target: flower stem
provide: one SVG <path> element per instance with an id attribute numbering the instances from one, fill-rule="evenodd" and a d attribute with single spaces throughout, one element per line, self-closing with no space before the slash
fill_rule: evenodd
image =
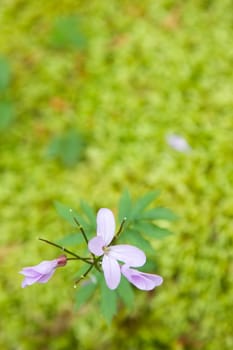
<path id="1" fill-rule="evenodd" d="M 79 222 L 76 217 L 73 217 L 74 220 L 83 236 L 86 243 L 88 244 L 88 240 L 85 232 L 83 228 Z"/>
<path id="2" fill-rule="evenodd" d="M 127 217 L 124 217 L 122 221 L 118 231 L 116 235 L 117 236 L 122 232 L 124 225 L 127 219 Z"/>
<path id="3" fill-rule="evenodd" d="M 127 217 L 124 217 L 116 234 L 111 244 L 115 242 L 118 238 L 123 229 L 124 226 L 127 219 Z"/>
<path id="4" fill-rule="evenodd" d="M 87 263 L 92 265 L 94 263 L 88 258 L 80 257 L 80 256 L 61 246 L 57 244 L 46 239 L 40 238 L 38 238 L 39 240 L 56 247 L 60 249 L 68 254 L 72 255 L 73 256 L 78 260 L 81 260 Z"/>
<path id="5" fill-rule="evenodd" d="M 74 220 L 83 236 L 84 239 L 87 245 L 88 245 L 88 239 L 84 230 L 82 226 L 79 222 L 76 217 L 73 217 Z M 93 260 L 95 260 L 95 256 L 92 252 L 91 254 L 93 258 Z"/>
<path id="6" fill-rule="evenodd" d="M 84 279 L 95 265 L 93 263 L 86 271 L 83 275 L 79 276 L 81 277 L 75 281 L 75 286 L 83 279 Z"/>

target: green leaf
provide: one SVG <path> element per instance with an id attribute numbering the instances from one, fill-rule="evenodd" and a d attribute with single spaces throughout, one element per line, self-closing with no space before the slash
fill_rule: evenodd
<path id="1" fill-rule="evenodd" d="M 73 16 L 64 16 L 56 19 L 51 35 L 50 40 L 51 45 L 55 47 L 55 48 L 64 49 L 81 49 L 85 47 L 86 45 L 86 39 L 80 28 L 80 23 L 77 17 Z"/>
<path id="2" fill-rule="evenodd" d="M 129 190 L 125 190 L 122 195 L 119 202 L 118 210 L 118 214 L 119 222 L 123 222 L 121 221 L 126 217 L 128 218 L 130 216 L 131 206 L 131 200 L 130 195 L 128 191 Z"/>
<path id="3" fill-rule="evenodd" d="M 68 246 L 69 245 L 78 245 L 84 243 L 84 239 L 80 231 L 78 231 L 78 232 L 65 235 L 64 237 L 57 241 L 59 242 L 56 242 L 60 245 Z"/>
<path id="4" fill-rule="evenodd" d="M 158 208 L 153 208 L 148 210 L 148 211 L 142 213 L 139 217 L 140 219 L 151 220 L 168 220 L 170 221 L 175 220 L 178 218 L 170 209 L 161 207 L 156 207 Z"/>
<path id="5" fill-rule="evenodd" d="M 79 308 L 89 300 L 94 293 L 97 285 L 90 281 L 90 282 L 83 281 L 83 285 L 78 285 L 77 287 L 77 291 L 75 294 L 75 306 L 77 309 Z"/>
<path id="6" fill-rule="evenodd" d="M 48 147 L 47 156 L 52 159 L 55 158 L 59 160 L 66 166 L 71 167 L 75 165 L 79 161 L 83 158 L 85 148 L 86 144 L 83 135 L 72 129 L 59 136 L 54 137 Z"/>
<path id="7" fill-rule="evenodd" d="M 57 201 L 55 201 L 54 204 L 58 214 L 64 219 L 70 223 L 73 226 L 77 227 L 77 225 L 74 220 L 74 217 L 77 217 L 77 214 L 72 208 L 68 207 Z"/>
<path id="8" fill-rule="evenodd" d="M 160 239 L 172 234 L 172 232 L 165 228 L 162 228 L 152 223 L 146 222 L 138 222 L 136 226 L 135 226 L 137 231 L 138 229 L 138 232 L 143 233 L 143 234 L 155 239 L 155 238 Z"/>
<path id="9" fill-rule="evenodd" d="M 153 191 L 146 194 L 146 195 L 139 199 L 138 200 L 132 210 L 130 217 L 131 220 L 134 220 L 138 218 L 141 214 L 144 209 L 159 195 L 160 191 Z"/>
<path id="10" fill-rule="evenodd" d="M 134 303 L 134 294 L 133 289 L 131 285 L 126 279 L 124 276 L 121 276 L 121 280 L 120 284 L 117 289 L 117 293 L 126 306 L 130 309 L 133 307 Z"/>
<path id="11" fill-rule="evenodd" d="M 142 234 L 135 229 L 127 229 L 123 236 L 122 237 L 124 243 L 131 244 L 139 248 L 148 253 L 152 254 L 154 251 L 154 250 L 149 241 L 142 236 Z"/>
<path id="12" fill-rule="evenodd" d="M 115 290 L 110 290 L 107 286 L 105 281 L 104 278 L 101 278 L 101 305 L 100 305 L 103 316 L 107 322 L 107 323 L 111 323 L 113 316 L 116 314 L 117 310 L 117 294 Z"/>
<path id="13" fill-rule="evenodd" d="M 85 274 L 89 267 L 89 264 L 88 267 L 85 263 L 83 266 L 83 263 L 72 277 L 75 281 L 80 279 L 81 276 Z M 77 289 L 80 284 L 82 286 L 83 282 L 85 285 L 85 281 L 88 281 L 88 277 L 84 278 L 86 279 L 81 279 L 83 280 L 79 282 L 81 283 L 76 285 Z M 89 276 L 94 276 L 93 272 L 92 274 L 91 272 Z M 95 280 L 95 277 L 94 278 Z"/>
<path id="14" fill-rule="evenodd" d="M 96 226 L 96 215 L 92 208 L 90 207 L 88 203 L 82 200 L 80 203 L 80 206 L 82 210 L 86 216 L 89 222 L 89 226 L 92 228 L 95 228 Z"/>
<path id="15" fill-rule="evenodd" d="M 2 101 L 1 103 L 0 101 L 0 131 L 4 130 L 8 127 L 9 127 L 12 122 L 14 118 L 14 110 L 13 105 L 9 102 Z"/>
<path id="16" fill-rule="evenodd" d="M 11 75 L 10 71 L 10 67 L 7 61 L 4 57 L 0 57 L 0 90 L 5 90 L 8 86 L 10 82 Z"/>
<path id="17" fill-rule="evenodd" d="M 165 237 L 173 234 L 174 233 L 169 230 L 165 228 L 160 227 L 156 225 L 155 226 L 154 237 L 158 239 L 165 238 Z"/>

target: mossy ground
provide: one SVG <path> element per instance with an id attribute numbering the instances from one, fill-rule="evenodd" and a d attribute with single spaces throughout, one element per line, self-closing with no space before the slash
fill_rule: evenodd
<path id="1" fill-rule="evenodd" d="M 74 349 L 165 349 L 178 350 L 182 349 L 229 350 L 233 348 L 232 328 L 233 318 L 232 244 L 233 236 L 230 224 L 233 205 L 233 114 L 232 26 L 233 8 L 231 0 L 193 1 L 87 1 L 62 0 L 58 2 L 51 1 L 0 0 L 0 51 L 9 62 L 13 76 L 6 96 L 14 105 L 16 118 L 9 128 L 1 132 L 0 158 L 1 184 L 0 191 L 1 221 L 0 274 L 1 290 L 0 349 L 8 350 L 51 349 L 55 350 Z M 105 207 L 115 209 L 121 193 L 126 186 L 135 198 L 151 189 L 162 189 L 162 195 L 157 203 L 172 208 L 181 218 L 172 227 L 175 235 L 157 243 L 156 249 L 159 271 L 165 282 L 152 296 L 138 291 L 135 310 L 129 314 L 122 308 L 111 326 L 107 327 L 98 312 L 94 301 L 77 312 L 73 307 L 73 280 L 75 266 L 59 271 L 48 284 L 21 289 L 21 277 L 17 272 L 24 266 L 35 264 L 44 259 L 53 259 L 57 252 L 35 240 L 39 236 L 56 239 L 66 233 L 69 228 L 57 217 L 52 201 L 58 200 L 78 209 L 80 199 L 86 199 L 94 208 Z M 46 157 L 46 150 L 52 138 L 72 127 L 85 135 L 87 144 L 84 157 L 72 169 Z M 80 30 L 86 41 L 83 47 L 54 47 L 51 43 L 53 26 L 57 18 L 71 15 L 79 17 Z M 166 135 L 173 132 L 184 136 L 193 149 L 187 154 L 176 152 L 165 143 Z"/>

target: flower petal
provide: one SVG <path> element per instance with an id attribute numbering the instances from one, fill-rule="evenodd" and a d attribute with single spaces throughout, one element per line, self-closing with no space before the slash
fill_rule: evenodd
<path id="1" fill-rule="evenodd" d="M 55 260 L 47 261 L 43 261 L 39 264 L 31 267 L 31 270 L 33 270 L 37 273 L 41 274 L 45 274 L 50 273 L 51 270 L 55 269 L 58 265 L 57 259 L 53 259 Z M 29 268 L 24 268 L 23 271 L 24 271 Z"/>
<path id="2" fill-rule="evenodd" d="M 37 275 L 36 277 L 26 276 L 22 282 L 22 285 L 21 283 L 22 288 L 26 288 L 25 287 L 33 284 L 37 282 L 38 282 L 38 281 L 41 277 L 41 275 Z"/>
<path id="3" fill-rule="evenodd" d="M 67 262 L 67 259 L 65 255 L 63 255 L 58 258 L 53 260 L 47 261 L 42 261 L 40 264 L 33 266 L 23 268 L 19 273 L 25 276 L 25 277 L 22 283 L 22 288 L 35 283 L 45 283 L 51 278 L 55 271 L 57 267 L 65 266 Z"/>
<path id="4" fill-rule="evenodd" d="M 97 216 L 97 236 L 101 236 L 103 239 L 106 247 L 111 242 L 114 236 L 115 230 L 115 220 L 112 211 L 106 208 L 102 208 L 98 211 Z"/>
<path id="5" fill-rule="evenodd" d="M 19 273 L 23 275 L 31 278 L 35 278 L 41 275 L 41 274 L 36 271 L 35 271 L 34 267 L 25 267 L 27 268 L 23 268 Z"/>
<path id="6" fill-rule="evenodd" d="M 120 267 L 117 261 L 114 259 L 106 255 L 104 255 L 102 263 L 102 266 L 106 283 L 109 289 L 113 289 L 112 290 L 117 288 L 120 282 L 121 277 L 120 268 Z"/>
<path id="7" fill-rule="evenodd" d="M 97 236 L 93 238 L 88 242 L 88 247 L 89 251 L 97 256 L 100 256 L 104 254 L 103 248 L 105 245 L 103 238 L 99 236 Z"/>
<path id="8" fill-rule="evenodd" d="M 53 275 L 55 271 L 55 269 L 53 270 L 51 270 L 48 274 L 42 275 L 40 279 L 36 281 L 38 282 L 36 283 L 46 283 Z"/>
<path id="9" fill-rule="evenodd" d="M 128 281 L 141 290 L 146 290 L 148 291 L 153 289 L 157 286 L 161 285 L 163 283 L 163 279 L 162 277 L 158 275 L 145 273 L 128 267 L 127 265 L 122 265 L 121 270 L 122 274 L 128 279 Z"/>
<path id="10" fill-rule="evenodd" d="M 121 261 L 125 263 L 129 266 L 138 267 L 144 265 L 146 261 L 146 257 L 144 252 L 140 249 L 134 246 L 128 245 L 114 245 L 109 248 L 109 250 L 108 255 L 113 258 Z"/>

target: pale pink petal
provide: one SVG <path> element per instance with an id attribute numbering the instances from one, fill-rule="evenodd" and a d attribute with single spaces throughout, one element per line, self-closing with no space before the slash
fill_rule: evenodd
<path id="1" fill-rule="evenodd" d="M 25 276 L 25 277 L 22 283 L 22 288 L 35 283 L 45 283 L 51 278 L 55 271 L 57 267 L 65 266 L 67 262 L 67 259 L 65 255 L 63 255 L 58 258 L 50 261 L 44 261 L 37 265 L 23 268 L 19 273 Z"/>
<path id="2" fill-rule="evenodd" d="M 22 282 L 21 286 L 23 287 L 21 288 L 25 288 L 25 287 L 33 284 L 37 282 L 41 277 L 41 275 L 38 275 L 35 277 L 26 276 Z"/>
<path id="3" fill-rule="evenodd" d="M 43 274 L 37 282 L 38 283 L 46 283 L 53 275 L 56 269 L 52 270 L 48 273 L 49 274 L 44 275 Z"/>
<path id="4" fill-rule="evenodd" d="M 119 260 L 123 262 L 129 266 L 138 267 L 144 265 L 146 261 L 146 256 L 144 252 L 140 249 L 134 246 L 128 245 L 116 245 L 109 247 L 109 250 L 108 255 L 113 258 Z"/>
<path id="5" fill-rule="evenodd" d="M 117 288 L 120 282 L 121 277 L 120 268 L 120 267 L 117 261 L 114 259 L 106 255 L 104 255 L 102 263 L 102 266 L 106 283 L 109 289 L 113 289 L 112 290 Z"/>
<path id="6" fill-rule="evenodd" d="M 115 220 L 112 211 L 106 208 L 102 208 L 98 211 L 97 216 L 97 236 L 101 236 L 103 239 L 106 247 L 111 242 L 114 236 L 115 230 Z"/>
<path id="7" fill-rule="evenodd" d="M 50 273 L 50 271 L 54 269 L 58 266 L 58 262 L 56 258 L 55 260 L 48 261 L 44 261 L 37 265 L 32 267 L 34 271 L 39 273 L 42 274 L 46 274 Z"/>
<path id="8" fill-rule="evenodd" d="M 139 289 L 148 291 L 153 289 L 157 286 L 161 285 L 163 281 L 162 277 L 158 275 L 145 273 L 128 267 L 127 265 L 123 265 L 121 268 L 122 273 L 128 280 L 131 283 Z"/>
<path id="9" fill-rule="evenodd" d="M 33 267 L 25 267 L 27 268 L 23 268 L 19 273 L 25 276 L 26 276 L 30 277 L 35 278 L 41 275 L 41 274 L 36 271 L 35 271 Z"/>
<path id="10" fill-rule="evenodd" d="M 105 243 L 102 237 L 101 236 L 97 236 L 93 238 L 88 242 L 88 247 L 89 251 L 97 256 L 100 256 L 104 254 L 103 248 L 105 245 Z"/>

